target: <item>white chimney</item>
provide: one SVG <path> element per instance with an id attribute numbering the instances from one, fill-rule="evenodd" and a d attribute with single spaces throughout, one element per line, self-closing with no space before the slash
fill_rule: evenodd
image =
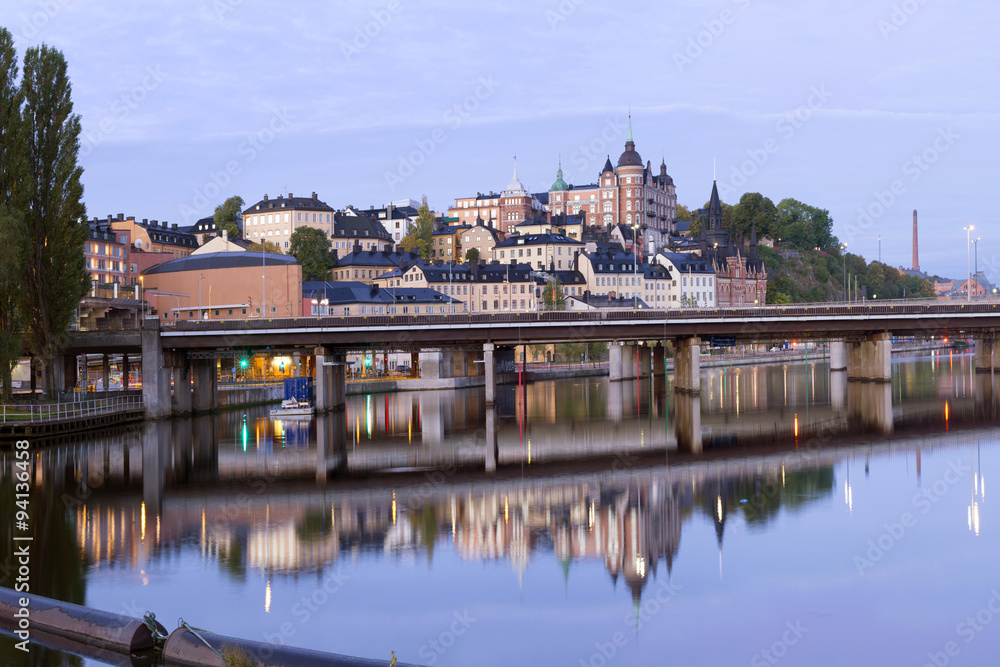
<path id="1" fill-rule="evenodd" d="M 223 229 L 222 232 L 222 238 L 224 242 L 228 242 L 228 233 L 227 229 Z"/>

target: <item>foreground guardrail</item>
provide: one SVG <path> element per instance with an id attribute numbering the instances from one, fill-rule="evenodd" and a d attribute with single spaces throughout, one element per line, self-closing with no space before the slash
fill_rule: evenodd
<path id="1" fill-rule="evenodd" d="M 72 402 L 36 404 L 17 404 L 0 406 L 0 423 L 32 422 L 30 423 L 61 421 L 139 409 L 143 407 L 142 396 L 122 396 L 109 398 Z"/>

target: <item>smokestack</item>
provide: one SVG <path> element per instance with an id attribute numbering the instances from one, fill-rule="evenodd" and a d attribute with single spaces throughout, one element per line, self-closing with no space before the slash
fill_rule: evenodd
<path id="1" fill-rule="evenodd" d="M 915 271 L 919 271 L 918 251 L 918 229 L 917 210 L 913 210 L 913 248 L 912 269 Z"/>

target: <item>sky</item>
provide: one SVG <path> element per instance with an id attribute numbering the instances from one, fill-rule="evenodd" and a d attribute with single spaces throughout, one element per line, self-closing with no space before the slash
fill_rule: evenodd
<path id="1" fill-rule="evenodd" d="M 614 163 L 623 149 L 630 113 L 637 152 L 655 168 L 665 159 L 680 203 L 696 209 L 708 201 L 714 173 L 724 201 L 735 204 L 744 192 L 760 192 L 776 203 L 788 197 L 831 211 L 835 233 L 852 251 L 897 267 L 912 265 L 912 211 L 920 211 L 920 267 L 930 274 L 962 278 L 971 260 L 993 280 L 1000 280 L 1000 193 L 997 188 L 1000 51 L 995 35 L 1000 5 L 974 0 L 820 0 L 804 3 L 746 0 L 622 4 L 592 0 L 481 1 L 407 0 L 272 3 L 249 0 L 160 0 L 155 3 L 91 0 L 6 0 L 0 8 L 0 23 L 14 34 L 19 53 L 42 42 L 61 50 L 68 60 L 75 108 L 82 121 L 81 158 L 88 216 L 122 214 L 189 225 L 233 194 L 250 204 L 280 194 L 317 195 L 334 208 L 371 206 L 426 195 L 433 210 L 445 211 L 455 198 L 504 189 L 511 178 L 516 156 L 519 179 L 533 192 L 548 191 L 561 161 L 567 183 L 592 184 L 609 154 Z"/>

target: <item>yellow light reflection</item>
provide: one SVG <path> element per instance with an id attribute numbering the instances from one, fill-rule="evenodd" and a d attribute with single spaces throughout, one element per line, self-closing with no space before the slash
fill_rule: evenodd
<path id="1" fill-rule="evenodd" d="M 332 503 L 331 506 L 331 528 L 335 530 L 335 507 Z"/>
<path id="2" fill-rule="evenodd" d="M 146 518 L 145 503 L 141 501 L 140 512 L 141 539 L 143 542 L 145 538 L 146 522 Z"/>
<path id="3" fill-rule="evenodd" d="M 595 518 L 595 504 L 592 500 L 589 510 L 589 528 L 592 532 L 594 526 Z"/>
<path id="4" fill-rule="evenodd" d="M 266 585 L 265 596 L 265 613 L 269 613 L 271 604 L 271 592 L 270 581 L 268 580 Z"/>
<path id="5" fill-rule="evenodd" d="M 646 566 L 645 559 L 640 556 L 636 556 L 636 571 L 639 577 L 644 577 L 646 572 Z"/>
<path id="6" fill-rule="evenodd" d="M 532 461 L 531 442 L 529 437 L 528 442 L 528 464 L 530 465 Z"/>
<path id="7" fill-rule="evenodd" d="M 973 502 L 968 509 L 968 521 L 969 529 L 974 531 L 975 535 L 978 536 L 980 531 L 980 522 L 979 503 Z"/>
<path id="8" fill-rule="evenodd" d="M 505 523 L 509 523 L 509 505 L 508 496 L 505 496 L 504 501 L 504 519 Z"/>
<path id="9" fill-rule="evenodd" d="M 721 522 L 723 518 L 722 513 L 723 515 L 723 508 L 721 496 L 717 496 L 717 512 L 718 520 Z"/>
<path id="10" fill-rule="evenodd" d="M 794 436 L 797 438 L 799 434 L 799 425 L 797 416 L 797 412 L 794 417 Z"/>
<path id="11" fill-rule="evenodd" d="M 395 491 L 393 491 L 392 508 L 392 524 L 395 525 L 397 518 L 397 507 L 395 495 Z"/>

